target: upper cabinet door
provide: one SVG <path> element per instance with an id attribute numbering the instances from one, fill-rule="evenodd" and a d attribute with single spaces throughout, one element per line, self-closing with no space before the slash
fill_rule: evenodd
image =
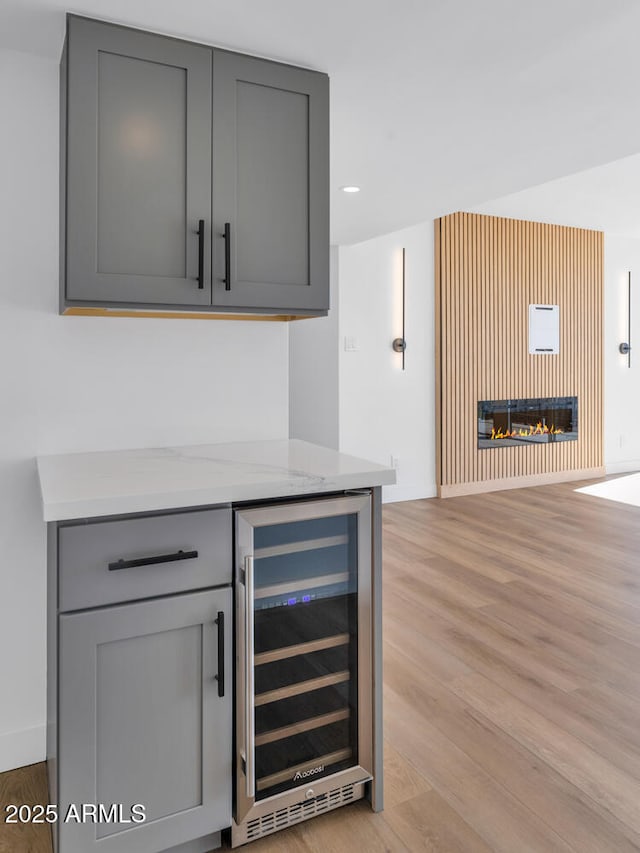
<path id="1" fill-rule="evenodd" d="M 71 16 L 68 23 L 66 161 L 66 299 L 100 303 L 211 305 L 210 245 L 211 227 L 211 49 L 160 36 Z M 203 219 L 202 237 L 197 233 Z"/>
<path id="2" fill-rule="evenodd" d="M 328 77 L 319 73 L 223 51 L 214 51 L 213 88 L 213 302 L 214 306 L 257 307 L 282 310 L 327 311 L 329 302 L 329 104 Z"/>

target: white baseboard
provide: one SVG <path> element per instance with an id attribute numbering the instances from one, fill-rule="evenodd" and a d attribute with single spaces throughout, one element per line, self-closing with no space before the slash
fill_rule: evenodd
<path id="1" fill-rule="evenodd" d="M 640 472 L 640 460 L 626 460 L 621 462 L 605 463 L 605 469 L 607 475 L 611 474 Z"/>
<path id="2" fill-rule="evenodd" d="M 43 761 L 46 757 L 46 729 L 45 724 L 8 733 L 0 733 L 0 773 Z"/>
<path id="3" fill-rule="evenodd" d="M 382 491 L 382 499 L 383 503 L 388 503 L 415 500 L 436 497 L 438 492 L 434 483 L 432 486 L 416 486 L 412 487 L 392 486 L 383 486 Z"/>

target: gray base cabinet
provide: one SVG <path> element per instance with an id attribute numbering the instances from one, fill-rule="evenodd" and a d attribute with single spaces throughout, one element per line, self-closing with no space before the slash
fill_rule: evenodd
<path id="1" fill-rule="evenodd" d="M 48 752 L 52 802 L 57 802 L 59 819 L 53 828 L 57 853 L 155 853 L 175 849 L 176 853 L 199 853 L 220 846 L 220 832 L 231 825 L 232 775 L 233 612 L 230 509 L 224 508 L 51 526 L 49 554 L 49 642 L 55 653 L 50 655 L 48 678 L 49 703 Z"/>
<path id="2" fill-rule="evenodd" d="M 132 805 L 144 805 L 145 823 L 59 824 L 61 853 L 87 853 L 97 848 L 106 853 L 146 853 L 158 851 L 229 826 L 231 818 L 231 683 L 225 698 L 218 697 L 217 668 L 217 631 L 214 622 L 219 612 L 226 614 L 226 673 L 231 674 L 231 589 L 223 589 L 60 616 L 59 807 L 63 814 L 69 804 L 91 803 L 122 806 L 124 818 L 130 821 Z"/>
<path id="3" fill-rule="evenodd" d="M 382 809 L 381 498 L 378 487 L 330 495 L 296 495 L 296 500 L 237 504 L 56 522 L 48 525 L 48 580 L 47 753 L 51 804 L 57 804 L 59 821 L 52 826 L 55 853 L 206 853 L 220 846 L 225 829 L 234 847 L 365 796 L 375 811 Z"/>
<path id="4" fill-rule="evenodd" d="M 61 307 L 183 308 L 202 311 L 324 314 L 329 306 L 329 114 L 328 79 L 324 74 L 77 16 L 70 16 L 61 69 Z"/>

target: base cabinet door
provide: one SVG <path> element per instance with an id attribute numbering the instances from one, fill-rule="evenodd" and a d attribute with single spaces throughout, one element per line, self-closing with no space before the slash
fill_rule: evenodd
<path id="1" fill-rule="evenodd" d="M 62 853 L 153 853 L 214 833 L 231 824 L 232 733 L 231 702 L 232 689 L 231 588 L 213 590 L 63 615 L 59 619 L 59 679 L 58 850 Z M 144 807 L 145 821 L 137 821 Z"/>

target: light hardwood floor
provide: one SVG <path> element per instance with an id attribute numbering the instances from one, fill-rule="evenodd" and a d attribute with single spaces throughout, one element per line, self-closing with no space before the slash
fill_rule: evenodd
<path id="1" fill-rule="evenodd" d="M 574 493 L 576 483 L 458 498 L 393 504 L 384 508 L 384 556 L 386 809 L 376 816 L 361 802 L 251 844 L 252 853 L 380 853 L 387 851 L 542 853 L 625 853 L 640 848 L 640 509 Z M 0 777 L 0 803 L 46 796 L 41 764 Z M 49 853 L 46 834 L 0 826 L 0 853 Z"/>

